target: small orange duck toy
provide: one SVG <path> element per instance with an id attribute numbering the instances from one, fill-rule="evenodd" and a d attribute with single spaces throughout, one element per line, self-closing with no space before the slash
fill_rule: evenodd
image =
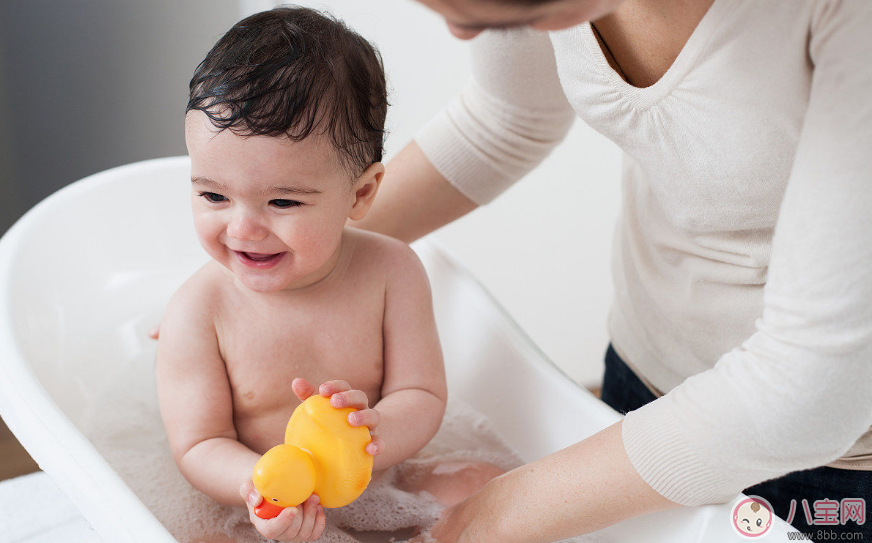
<path id="1" fill-rule="evenodd" d="M 353 427 L 347 420 L 348 414 L 358 410 L 349 407 L 335 408 L 330 405 L 330 398 L 315 394 L 304 401 L 294 411 L 286 428 L 284 444 L 273 447 L 264 454 L 255 466 L 252 478 L 256 489 L 263 497 L 261 504 L 255 508 L 255 514 L 262 519 L 275 518 L 284 508 L 300 505 L 314 492 L 319 496 L 321 505 L 328 508 L 342 507 L 357 499 L 369 484 L 372 475 L 373 457 L 365 449 L 372 439 L 367 427 Z"/>

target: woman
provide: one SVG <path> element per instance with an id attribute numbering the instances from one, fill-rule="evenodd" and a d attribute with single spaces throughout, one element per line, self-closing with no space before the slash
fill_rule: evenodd
<path id="1" fill-rule="evenodd" d="M 474 39 L 474 81 L 389 164 L 378 203 L 360 226 L 411 241 L 487 203 L 540 162 L 565 135 L 576 115 L 624 149 L 621 216 L 614 240 L 613 273 L 617 296 L 608 320 L 612 344 L 607 353 L 602 399 L 628 415 L 620 422 L 575 445 L 495 479 L 476 495 L 449 510 L 432 532 L 440 543 L 526 543 L 555 540 L 593 531 L 634 516 L 675 507 L 727 502 L 743 491 L 768 499 L 782 518 L 803 501 L 855 499 L 872 500 L 872 393 L 872 222 L 868 219 L 872 203 L 872 66 L 872 5 L 864 1 L 686 0 L 419 0 L 442 15 L 457 38 Z M 824 529 L 870 533 L 871 523 L 850 520 Z M 801 504 L 793 514 L 793 525 L 808 531 Z"/>

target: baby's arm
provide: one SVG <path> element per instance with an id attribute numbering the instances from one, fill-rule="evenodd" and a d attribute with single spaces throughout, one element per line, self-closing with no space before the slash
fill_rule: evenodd
<path id="1" fill-rule="evenodd" d="M 233 421 L 231 391 L 223 360 L 219 351 L 210 298 L 205 291 L 205 285 L 198 284 L 196 275 L 180 289 L 169 303 L 162 322 L 157 357 L 157 379 L 160 408 L 174 460 L 185 477 L 194 487 L 223 504 L 239 506 L 243 505 L 239 492 L 240 486 L 251 478 L 253 468 L 260 456 L 238 441 Z"/>
<path id="2" fill-rule="evenodd" d="M 374 470 L 384 469 L 411 457 L 431 440 L 441 424 L 447 397 L 447 388 L 442 354 L 436 327 L 428 278 L 419 258 L 407 245 L 392 240 L 386 258 L 385 266 L 389 274 L 386 279 L 383 333 L 384 349 L 384 374 L 381 399 L 374 407 L 379 416 L 377 432 L 385 447 L 374 459 Z"/>

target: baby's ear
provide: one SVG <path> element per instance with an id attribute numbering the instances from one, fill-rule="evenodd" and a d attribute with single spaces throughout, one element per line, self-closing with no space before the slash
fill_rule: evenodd
<path id="1" fill-rule="evenodd" d="M 349 213 L 349 218 L 353 220 L 359 220 L 363 219 L 371 207 L 373 203 L 385 171 L 384 165 L 380 162 L 372 163 L 355 181 L 353 188 L 355 200 Z"/>

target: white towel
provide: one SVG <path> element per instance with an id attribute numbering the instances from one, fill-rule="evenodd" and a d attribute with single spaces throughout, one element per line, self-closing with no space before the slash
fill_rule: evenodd
<path id="1" fill-rule="evenodd" d="M 64 495 L 44 472 L 37 472 L 31 474 L 0 482 L 0 543 L 102 543 L 101 539 L 91 528 L 74 504 Z"/>

